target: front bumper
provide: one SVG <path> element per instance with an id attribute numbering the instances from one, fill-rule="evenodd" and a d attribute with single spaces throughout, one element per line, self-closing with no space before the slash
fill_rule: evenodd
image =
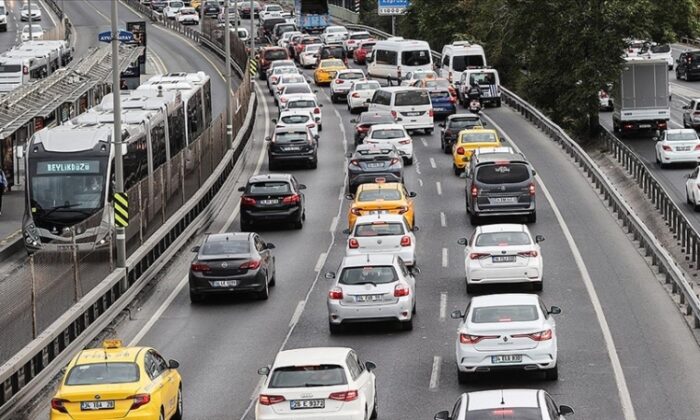
<path id="1" fill-rule="evenodd" d="M 524 350 L 492 351 L 479 351 L 475 350 L 473 345 L 463 345 L 458 342 L 456 352 L 456 357 L 458 370 L 462 372 L 486 372 L 500 370 L 540 370 L 551 369 L 555 367 L 557 363 L 557 350 L 555 340 L 550 340 L 547 342 L 541 342 L 536 348 Z M 491 357 L 497 355 L 522 355 L 522 361 L 518 363 L 500 363 L 494 364 Z"/>
<path id="2" fill-rule="evenodd" d="M 337 301 L 328 301 L 329 320 L 332 324 L 368 322 L 407 321 L 412 318 L 412 312 L 413 296 L 407 296 L 398 299 L 397 303 L 376 305 L 342 305 Z"/>

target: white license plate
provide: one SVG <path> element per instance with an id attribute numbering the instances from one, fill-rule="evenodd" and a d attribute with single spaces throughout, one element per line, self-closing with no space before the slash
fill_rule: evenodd
<path id="1" fill-rule="evenodd" d="M 85 411 L 100 410 L 114 409 L 115 405 L 115 400 L 105 400 L 103 401 L 85 401 L 81 402 L 81 410 Z"/>
<path id="2" fill-rule="evenodd" d="M 402 113 L 406 116 L 418 116 L 422 114 L 422 112 L 405 112 L 407 113 Z"/>
<path id="3" fill-rule="evenodd" d="M 268 199 L 264 200 L 260 200 L 260 203 L 263 205 L 271 205 L 278 204 L 279 200 L 273 199 Z"/>
<path id="4" fill-rule="evenodd" d="M 522 355 L 497 355 L 496 356 L 492 356 L 491 355 L 492 363 L 496 364 L 507 363 L 518 363 L 522 362 Z"/>
<path id="5" fill-rule="evenodd" d="M 691 149 L 691 147 L 687 146 L 683 146 L 685 147 L 676 147 L 676 151 L 690 151 Z"/>
<path id="6" fill-rule="evenodd" d="M 292 410 L 299 409 L 321 409 L 325 408 L 325 399 L 310 399 L 306 400 L 290 400 L 290 407 Z"/>
<path id="7" fill-rule="evenodd" d="M 495 198 L 490 198 L 490 203 L 493 204 L 512 204 L 517 203 L 517 197 L 497 197 Z"/>
<path id="8" fill-rule="evenodd" d="M 368 163 L 367 166 L 369 168 L 376 168 L 384 166 L 384 164 L 380 162 L 370 162 L 372 163 Z"/>
<path id="9" fill-rule="evenodd" d="M 515 256 L 493 256 L 492 258 L 492 262 L 494 263 L 498 263 L 515 262 L 516 258 Z"/>
<path id="10" fill-rule="evenodd" d="M 298 151 L 301 149 L 298 147 L 284 147 L 283 150 L 286 151 Z"/>
<path id="11" fill-rule="evenodd" d="M 374 302 L 381 301 L 382 299 L 382 295 L 357 295 L 356 297 L 355 295 L 356 302 Z"/>
<path id="12" fill-rule="evenodd" d="M 238 281 L 236 280 L 229 280 L 225 281 L 210 281 L 211 286 L 214 287 L 234 287 L 238 285 Z"/>
<path id="13" fill-rule="evenodd" d="M 641 124 L 637 127 L 642 128 L 651 128 L 651 125 L 649 124 Z"/>

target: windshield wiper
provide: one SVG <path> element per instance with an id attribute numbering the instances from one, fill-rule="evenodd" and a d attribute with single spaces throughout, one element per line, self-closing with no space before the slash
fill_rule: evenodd
<path id="1" fill-rule="evenodd" d="M 76 203 L 72 203 L 74 204 L 67 204 L 59 206 L 53 207 L 47 210 L 43 217 L 46 217 L 57 211 L 62 210 L 70 209 L 74 207 L 80 206 L 80 204 Z M 69 210 L 73 212 L 77 212 L 83 214 L 87 216 L 91 215 L 92 213 L 86 210 L 78 209 L 74 209 L 76 210 Z"/>

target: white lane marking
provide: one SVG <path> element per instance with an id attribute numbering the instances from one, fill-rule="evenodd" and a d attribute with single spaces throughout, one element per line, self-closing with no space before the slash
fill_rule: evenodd
<path id="1" fill-rule="evenodd" d="M 418 178 L 419 185 L 422 187 L 423 186 L 423 182 L 421 178 Z"/>
<path id="2" fill-rule="evenodd" d="M 636 416 L 628 387 L 610 328 L 588 270 L 575 240 L 553 198 L 539 175 L 536 178 L 544 195 L 549 203 L 562 230 L 571 250 L 592 304 L 605 341 L 606 349 L 611 362 L 621 404 L 625 420 L 636 420 Z M 482 115 L 498 130 L 505 135 L 506 132 L 490 118 L 482 113 Z M 511 145 L 517 152 L 521 153 L 521 150 L 511 140 Z M 511 139 L 516 137 L 509 136 Z"/>
<path id="3" fill-rule="evenodd" d="M 441 183 L 440 181 L 436 181 L 436 185 L 437 193 L 438 195 L 442 195 L 442 190 Z"/>
<path id="4" fill-rule="evenodd" d="M 300 300 L 296 308 L 295 312 L 294 312 L 289 324 L 289 328 L 296 324 L 299 320 L 304 309 L 305 305 L 305 301 L 301 301 Z"/>
<path id="5" fill-rule="evenodd" d="M 58 25 L 56 21 L 53 16 L 53 12 L 48 8 L 46 6 L 43 1 L 44 0 L 40 0 L 41 6 L 49 17 L 53 24 L 54 28 L 58 28 Z"/>
<path id="6" fill-rule="evenodd" d="M 175 288 L 152 316 L 131 341 L 128 346 L 131 347 L 137 345 L 140 341 L 150 330 L 153 326 L 161 317 L 180 292 L 188 283 L 188 275 L 185 275 Z"/>
<path id="7" fill-rule="evenodd" d="M 434 169 L 436 168 L 436 164 L 435 159 L 431 157 L 429 160 L 430 162 L 431 167 Z"/>
<path id="8" fill-rule="evenodd" d="M 448 249 L 446 248 L 442 248 L 442 267 L 447 267 L 448 265 Z"/>
<path id="9" fill-rule="evenodd" d="M 342 201 L 345 197 L 345 186 L 342 186 L 340 190 L 339 197 L 338 195 L 338 200 Z"/>
<path id="10" fill-rule="evenodd" d="M 418 175 L 421 175 L 420 164 L 415 157 L 415 153 L 414 155 L 414 164 L 415 170 Z"/>
<path id="11" fill-rule="evenodd" d="M 441 321 L 444 321 L 446 318 L 447 295 L 447 292 L 442 292 L 440 296 L 439 317 Z"/>
<path id="12" fill-rule="evenodd" d="M 446 217 L 444 212 L 440 212 L 440 219 L 441 227 L 446 227 Z"/>
<path id="13" fill-rule="evenodd" d="M 330 232 L 334 232 L 336 229 L 338 224 L 338 220 L 339 220 L 337 216 L 335 216 L 334 218 L 333 216 L 332 222 L 330 228 Z"/>
<path id="14" fill-rule="evenodd" d="M 425 148 L 426 147 L 427 149 L 428 145 L 426 139 L 422 138 L 421 137 L 421 141 Z"/>
<path id="15" fill-rule="evenodd" d="M 429 389 L 434 390 L 438 388 L 439 384 L 439 380 L 441 364 L 441 356 L 434 356 L 431 374 L 429 386 Z"/>
<path id="16" fill-rule="evenodd" d="M 316 264 L 313 270 L 317 273 L 319 273 L 322 269 L 325 263 L 328 253 L 326 252 L 322 252 L 319 256 Z"/>

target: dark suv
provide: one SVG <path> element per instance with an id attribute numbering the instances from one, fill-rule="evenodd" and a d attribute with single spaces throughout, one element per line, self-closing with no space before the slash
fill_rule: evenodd
<path id="1" fill-rule="evenodd" d="M 448 117 L 445 122 L 439 124 L 441 128 L 441 147 L 445 153 L 452 153 L 452 147 L 458 137 L 460 131 L 480 127 L 484 127 L 487 125 L 482 122 L 479 116 L 475 114 L 453 114 Z"/>
<path id="2" fill-rule="evenodd" d="M 272 62 L 280 60 L 288 60 L 289 58 L 288 54 L 285 48 L 279 47 L 265 47 L 260 50 L 259 57 L 259 63 L 258 70 L 259 76 L 261 80 L 266 80 L 266 72 L 270 66 Z"/>
<path id="3" fill-rule="evenodd" d="M 689 81 L 694 78 L 700 77 L 700 49 L 695 51 L 690 51 L 682 52 L 676 62 L 676 79 L 682 79 Z"/>
<path id="4" fill-rule="evenodd" d="M 318 161 L 317 152 L 318 147 L 317 136 L 313 136 L 307 127 L 295 128 L 290 127 L 286 128 L 281 127 L 276 129 L 272 136 L 265 139 L 269 142 L 268 153 L 269 170 L 275 170 L 279 163 L 300 163 L 305 164 L 312 169 L 316 169 Z"/>
<path id="5" fill-rule="evenodd" d="M 525 216 L 528 223 L 534 223 L 536 219 L 535 180 L 535 171 L 522 154 L 502 152 L 495 153 L 481 153 L 473 156 L 466 172 L 466 208 L 471 224 L 476 225 L 481 217 L 488 216 Z"/>
<path id="6" fill-rule="evenodd" d="M 243 192 L 240 205 L 240 223 L 241 231 L 251 230 L 255 224 L 263 223 L 268 224 L 273 222 L 284 223 L 292 223 L 296 229 L 302 229 L 305 218 L 305 198 L 302 192 L 307 187 L 297 182 L 296 178 L 289 174 L 265 174 L 251 177 L 245 187 L 240 187 L 239 191 Z"/>
<path id="7" fill-rule="evenodd" d="M 391 145 L 384 146 L 359 144 L 354 153 L 349 153 L 346 155 L 350 160 L 347 173 L 349 189 L 350 193 L 355 193 L 358 186 L 364 183 L 394 182 L 403 183 L 403 160 L 397 149 Z"/>
<path id="8" fill-rule="evenodd" d="M 214 17 L 218 16 L 221 10 L 220 4 L 219 4 L 218 0 L 206 0 L 201 6 L 203 9 L 203 13 L 205 16 Z"/>

